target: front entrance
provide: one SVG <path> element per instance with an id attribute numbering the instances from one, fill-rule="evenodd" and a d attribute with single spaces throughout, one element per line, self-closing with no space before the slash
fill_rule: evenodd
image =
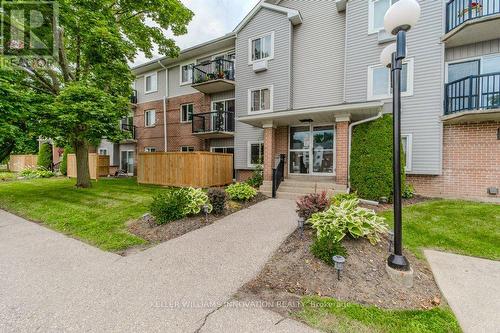
<path id="1" fill-rule="evenodd" d="M 334 124 L 329 125 L 309 125 L 291 126 L 289 134 L 289 174 L 306 174 L 331 176 L 335 175 Z"/>

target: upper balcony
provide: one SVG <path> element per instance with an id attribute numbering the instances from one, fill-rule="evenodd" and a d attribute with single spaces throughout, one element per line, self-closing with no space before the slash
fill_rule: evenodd
<path id="1" fill-rule="evenodd" d="M 453 122 L 495 120 L 500 119 L 500 72 L 487 74 L 469 76 L 446 84 L 445 89 L 445 113 L 443 120 Z"/>
<path id="2" fill-rule="evenodd" d="M 210 94 L 233 90 L 235 85 L 235 79 L 234 62 L 226 59 L 218 59 L 202 63 L 193 67 L 193 80 L 192 87 L 205 94 Z"/>
<path id="3" fill-rule="evenodd" d="M 229 138 L 234 136 L 235 124 L 235 113 L 231 111 L 217 111 L 213 112 L 193 114 L 192 123 L 192 134 L 204 139 L 223 138 Z"/>
<path id="4" fill-rule="evenodd" d="M 121 143 L 133 143 L 137 142 L 136 133 L 136 126 L 133 125 L 128 123 L 123 123 L 122 121 L 121 126 L 121 130 L 128 133 L 128 137 L 122 140 Z"/>
<path id="5" fill-rule="evenodd" d="M 132 92 L 132 94 L 130 98 L 131 102 L 131 103 L 134 107 L 138 102 L 138 97 L 137 90 L 133 89 Z"/>
<path id="6" fill-rule="evenodd" d="M 500 29 L 498 28 L 500 23 L 500 0 L 450 0 L 446 5 L 446 33 L 442 39 L 446 44 L 447 47 L 452 47 L 474 43 L 493 39 L 500 38 Z"/>

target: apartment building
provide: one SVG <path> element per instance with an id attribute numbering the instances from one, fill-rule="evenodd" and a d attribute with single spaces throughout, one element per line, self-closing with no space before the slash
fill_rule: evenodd
<path id="1" fill-rule="evenodd" d="M 285 179 L 348 187 L 351 130 L 358 122 L 370 121 L 392 110 L 389 70 L 379 64 L 380 51 L 395 38 L 383 30 L 383 16 L 394 0 L 269 0 L 260 2 L 232 32 L 222 37 L 182 51 L 177 59 L 163 58 L 134 68 L 136 96 L 133 118 L 125 122 L 135 133 L 134 140 L 117 146 L 121 166 L 133 173 L 135 156 L 139 152 L 166 151 L 214 151 L 234 154 L 235 178 L 245 180 L 260 160 L 264 163 L 265 189 L 270 190 L 273 172 L 280 160 L 277 156 L 284 156 Z M 500 183 L 500 11 L 499 0 L 470 1 L 466 0 L 436 1 L 421 0 L 422 16 L 417 26 L 408 33 L 408 55 L 403 68 L 402 127 L 407 178 L 421 195 L 476 198 L 498 200 Z"/>

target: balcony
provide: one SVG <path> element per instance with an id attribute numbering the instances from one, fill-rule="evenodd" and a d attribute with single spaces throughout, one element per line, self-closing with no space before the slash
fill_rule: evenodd
<path id="1" fill-rule="evenodd" d="M 235 85 L 235 81 L 234 63 L 235 62 L 223 59 L 214 60 L 202 63 L 193 67 L 193 78 L 192 87 L 203 93 L 208 94 L 216 93 L 233 90 Z"/>
<path id="2" fill-rule="evenodd" d="M 122 123 L 121 126 L 121 130 L 129 133 L 129 137 L 121 141 L 121 143 L 135 143 L 136 141 L 136 126 L 130 124 L 124 123 Z"/>
<path id="3" fill-rule="evenodd" d="M 138 101 L 138 99 L 137 90 L 133 89 L 135 90 L 132 90 L 132 94 L 130 98 L 131 104 L 136 105 Z"/>
<path id="4" fill-rule="evenodd" d="M 442 39 L 446 44 L 447 47 L 451 47 L 469 44 L 493 39 L 500 38 L 500 29 L 498 29 L 500 22 L 500 1 L 496 0 L 450 0 L 446 5 L 446 33 Z"/>
<path id="5" fill-rule="evenodd" d="M 234 137 L 235 121 L 235 116 L 234 112 L 226 111 L 218 111 L 214 112 L 193 114 L 192 123 L 192 134 L 203 139 L 226 138 Z"/>
<path id="6" fill-rule="evenodd" d="M 445 115 L 442 120 L 465 121 L 476 121 L 495 120 L 500 119 L 500 72 L 488 74 L 471 76 L 448 83 L 445 87 Z"/>

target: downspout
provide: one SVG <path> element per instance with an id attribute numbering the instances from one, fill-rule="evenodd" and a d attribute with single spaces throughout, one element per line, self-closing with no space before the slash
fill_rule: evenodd
<path id="1" fill-rule="evenodd" d="M 348 147 L 348 192 L 350 192 L 350 169 L 351 153 L 352 137 L 352 133 L 353 127 L 364 123 L 373 121 L 378 119 L 382 117 L 383 113 L 383 108 L 381 108 L 378 114 L 375 116 L 368 118 L 362 120 L 357 122 L 351 123 L 349 126 Z"/>
<path id="2" fill-rule="evenodd" d="M 165 70 L 165 94 L 163 98 L 163 116 L 164 124 L 163 128 L 164 134 L 164 152 L 168 152 L 167 131 L 167 108 L 168 88 L 168 68 L 163 65 L 160 60 L 158 60 L 158 64 Z"/>

